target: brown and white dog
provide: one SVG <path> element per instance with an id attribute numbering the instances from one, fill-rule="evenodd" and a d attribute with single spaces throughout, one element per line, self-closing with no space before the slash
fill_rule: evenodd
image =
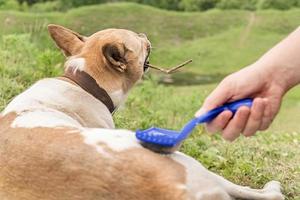
<path id="1" fill-rule="evenodd" d="M 2 113 L 0 120 L 0 200 L 7 200 L 151 200 L 223 200 L 240 199 L 263 200 L 282 200 L 283 196 L 280 191 L 280 184 L 275 181 L 268 182 L 262 190 L 252 189 L 234 184 L 217 175 L 213 174 L 192 158 L 182 153 L 177 152 L 167 155 L 158 154 L 142 147 L 135 137 L 134 132 L 115 129 L 111 113 L 125 98 L 128 91 L 142 76 L 144 72 L 144 65 L 149 55 L 150 43 L 144 34 L 137 34 L 128 30 L 116 29 L 109 29 L 98 32 L 89 37 L 85 37 L 63 27 L 55 25 L 49 25 L 49 32 L 59 48 L 61 48 L 68 59 L 65 64 L 66 72 L 65 77 L 43 79 L 15 98 Z"/>

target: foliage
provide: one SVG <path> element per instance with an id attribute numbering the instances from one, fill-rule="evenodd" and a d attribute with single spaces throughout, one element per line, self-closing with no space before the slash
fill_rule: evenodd
<path id="1" fill-rule="evenodd" d="M 36 44 L 31 41 L 30 35 L 26 34 L 13 34 L 11 35 L 5 35 L 1 37 L 0 48 L 0 78 L 1 82 L 0 91 L 0 111 L 3 106 L 3 103 L 7 103 L 11 98 L 15 96 L 31 84 L 36 80 L 41 78 L 45 76 L 52 76 L 56 75 L 61 71 L 59 63 L 60 59 L 60 54 L 56 51 L 45 48 L 42 52 L 37 48 Z"/>
<path id="2" fill-rule="evenodd" d="M 293 7 L 299 6 L 299 3 L 300 1 L 296 0 L 265 0 L 261 0 L 258 5 L 259 8 L 262 9 L 274 9 L 285 10 L 289 9 Z"/>
<path id="3" fill-rule="evenodd" d="M 74 7 L 78 7 L 86 5 L 99 4 L 114 2 L 132 2 L 149 5 L 160 8 L 165 9 L 172 10 L 195 11 L 203 11 L 215 8 L 224 9 L 239 9 L 246 10 L 269 9 L 275 9 L 284 10 L 289 9 L 295 7 L 300 7 L 300 0 L 7 0 L 9 2 L 14 2 L 18 1 L 20 4 L 25 3 L 33 7 L 31 10 L 35 12 L 39 12 L 58 11 L 69 9 Z M 1 7 L 1 2 L 7 2 L 4 0 L 0 0 L 0 9 Z M 38 4 L 37 7 L 33 5 Z"/>
<path id="4" fill-rule="evenodd" d="M 54 1 L 52 0 L 16 0 L 21 4 L 23 4 L 25 2 L 29 5 L 31 6 L 32 5 L 36 3 L 46 2 L 49 1 Z"/>
<path id="5" fill-rule="evenodd" d="M 69 8 L 72 7 L 76 7 L 86 5 L 96 4 L 103 3 L 121 1 L 126 1 L 133 2 L 150 5 L 156 7 L 171 10 L 197 11 L 201 11 L 210 9 L 214 8 L 227 9 L 241 9 L 245 10 L 268 9 L 275 9 L 284 10 L 289 9 L 293 7 L 300 7 L 300 0 L 60 0 L 64 6 Z"/>
<path id="6" fill-rule="evenodd" d="M 60 0 L 61 4 L 64 9 L 68 8 L 77 7 L 85 5 L 89 5 L 96 4 L 105 3 L 108 1 L 104 0 Z"/>
<path id="7" fill-rule="evenodd" d="M 44 12 L 59 11 L 63 9 L 62 2 L 60 1 L 49 1 L 47 2 L 41 2 L 33 4 L 30 8 L 30 11 L 35 12 Z"/>
<path id="8" fill-rule="evenodd" d="M 239 9 L 250 10 L 254 10 L 256 9 L 256 5 L 258 1 L 259 0 L 221 0 L 217 5 L 218 8 L 223 9 Z"/>
<path id="9" fill-rule="evenodd" d="M 17 0 L 0 0 L 0 10 L 19 10 L 20 6 Z"/>
<path id="10" fill-rule="evenodd" d="M 181 0 L 179 7 L 185 11 L 201 11 L 210 9 L 215 8 L 218 3 L 221 0 Z"/>

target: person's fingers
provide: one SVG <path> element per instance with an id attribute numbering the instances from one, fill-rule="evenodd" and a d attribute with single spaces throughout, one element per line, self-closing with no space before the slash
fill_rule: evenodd
<path id="1" fill-rule="evenodd" d="M 206 112 L 219 106 L 222 105 L 227 102 L 227 100 L 231 98 L 230 93 L 230 91 L 232 91 L 230 87 L 229 81 L 225 81 L 224 82 L 225 78 L 217 87 L 205 100 L 201 108 L 196 112 L 195 116 L 198 117 Z"/>
<path id="2" fill-rule="evenodd" d="M 249 118 L 245 127 L 243 131 L 243 135 L 248 136 L 246 137 L 251 136 L 259 129 L 263 119 L 264 114 L 265 104 L 264 100 L 261 98 L 255 98 L 253 102 L 253 104 L 250 110 L 250 113 Z"/>
<path id="3" fill-rule="evenodd" d="M 231 118 L 232 116 L 232 112 L 230 111 L 225 111 L 220 114 L 212 121 L 206 124 L 206 128 L 208 132 L 213 133 L 223 130 L 224 128 L 227 124 Z"/>
<path id="4" fill-rule="evenodd" d="M 232 141 L 238 137 L 243 130 L 247 122 L 250 112 L 250 108 L 245 106 L 240 107 L 238 110 L 231 121 L 228 124 L 223 131 L 222 135 L 224 139 L 231 141 Z"/>
<path id="5" fill-rule="evenodd" d="M 265 106 L 264 113 L 263 115 L 262 122 L 259 128 L 259 130 L 265 130 L 269 127 L 272 122 L 273 118 L 272 113 L 272 108 L 270 104 L 269 105 L 269 100 L 266 98 L 263 99 Z"/>

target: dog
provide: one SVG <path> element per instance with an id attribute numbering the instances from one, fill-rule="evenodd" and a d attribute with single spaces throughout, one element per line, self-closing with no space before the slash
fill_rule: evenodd
<path id="1" fill-rule="evenodd" d="M 151 45 L 145 34 L 138 34 L 128 30 L 118 29 L 106 29 L 86 37 L 59 25 L 49 25 L 48 29 L 51 36 L 57 45 L 68 59 L 65 63 L 65 74 L 57 78 L 47 78 L 39 81 L 11 101 L 3 111 L 0 120 L 0 200 L 7 200 L 151 200 L 227 200 L 240 199 L 263 200 L 281 200 L 285 197 L 281 194 L 279 182 L 273 181 L 267 183 L 263 189 L 258 190 L 236 185 L 213 173 L 204 168 L 199 162 L 188 156 L 177 151 L 167 155 L 156 153 L 144 148 L 135 137 L 134 131 L 114 129 L 112 114 L 123 101 L 134 84 L 141 79 L 147 68 Z"/>

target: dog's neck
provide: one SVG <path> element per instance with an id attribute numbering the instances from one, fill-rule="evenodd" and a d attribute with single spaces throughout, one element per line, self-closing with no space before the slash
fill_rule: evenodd
<path id="1" fill-rule="evenodd" d="M 77 57 L 73 56 L 69 58 L 65 64 L 65 71 L 66 71 L 70 68 L 74 69 L 75 71 L 79 71 L 87 73 L 90 77 L 96 81 L 97 85 L 105 90 L 111 99 L 115 108 L 115 110 L 124 102 L 127 96 L 128 90 L 127 86 L 125 90 L 124 89 L 124 84 L 122 84 L 122 81 L 118 78 L 120 77 L 115 77 L 110 71 L 105 69 L 105 67 L 101 66 L 96 66 L 89 64 L 88 65 L 89 61 L 82 57 Z"/>
<path id="2" fill-rule="evenodd" d="M 69 79 L 80 87 L 87 92 L 103 103 L 108 109 L 112 114 L 115 110 L 115 107 L 113 102 L 111 98 L 107 92 L 100 86 L 97 84 L 96 80 L 91 77 L 90 75 L 83 71 L 76 69 L 72 67 L 68 67 L 65 71 L 64 76 L 62 76 L 68 79 Z"/>
<path id="3" fill-rule="evenodd" d="M 48 127 L 70 126 L 77 127 L 114 128 L 114 125 L 111 113 L 108 104 L 101 101 L 92 94 L 76 84 L 69 79 L 63 78 L 65 80 L 55 79 L 46 79 L 39 81 L 30 88 L 15 98 L 7 107 L 2 114 L 6 114 L 12 112 L 23 115 L 24 113 L 35 112 L 34 116 L 38 119 L 32 119 L 32 115 L 27 115 L 31 121 L 39 124 L 20 124 L 24 127 L 33 127 L 36 125 Z M 126 95 L 122 89 L 108 87 L 111 85 L 107 84 L 103 87 L 107 92 L 106 99 L 112 100 L 111 107 L 118 107 L 126 99 Z M 66 68 L 71 67 L 78 70 L 85 71 L 85 60 L 82 58 L 71 58 L 65 65 Z M 93 87 L 98 87 L 97 84 L 103 86 L 95 81 Z M 110 84 L 114 84 L 114 80 L 110 80 Z M 29 119 L 20 120 L 19 121 L 23 122 Z M 52 118 L 54 120 L 47 120 Z"/>

